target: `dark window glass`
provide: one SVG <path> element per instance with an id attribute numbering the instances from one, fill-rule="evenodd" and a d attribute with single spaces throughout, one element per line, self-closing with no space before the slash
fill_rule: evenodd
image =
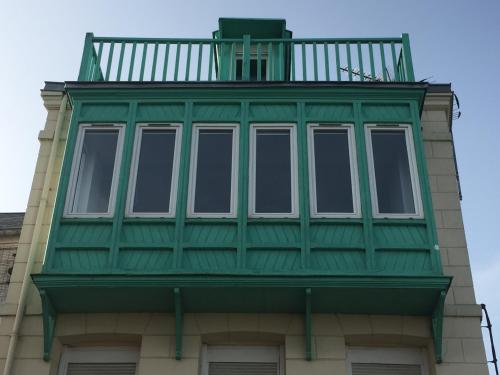
<path id="1" fill-rule="evenodd" d="M 231 209 L 232 162 L 233 134 L 233 130 L 199 129 L 198 144 L 194 209 L 194 213 L 230 213 Z"/>
<path id="2" fill-rule="evenodd" d="M 257 59 L 250 59 L 250 81 L 258 81 L 258 64 Z M 236 80 L 243 80 L 243 61 L 240 59 L 236 59 Z M 267 78 L 267 60 L 261 59 L 260 63 L 261 65 L 261 76 L 260 80 L 264 82 Z"/>
<path id="3" fill-rule="evenodd" d="M 371 135 L 375 173 L 376 187 L 379 211 L 380 213 L 399 214 L 410 214 L 415 213 L 415 206 L 414 202 L 410 169 L 405 132 L 404 130 L 372 130 Z"/>
<path id="4" fill-rule="evenodd" d="M 84 133 L 81 155 L 75 189 L 74 199 L 72 209 L 72 213 L 106 213 L 108 210 L 115 162 L 119 131 L 117 130 L 86 130 Z"/>
<path id="5" fill-rule="evenodd" d="M 318 213 L 353 213 L 353 207 L 351 175 L 348 132 L 345 128 L 337 130 L 330 129 L 320 130 L 314 130 L 314 151 L 316 195 Z"/>
<path id="6" fill-rule="evenodd" d="M 255 213 L 291 213 L 292 209 L 292 188 L 291 153 L 290 130 L 271 129 L 269 130 L 258 129 L 256 132 L 256 152 L 255 179 Z"/>
<path id="7" fill-rule="evenodd" d="M 153 129 L 143 129 L 142 133 L 139 156 L 133 207 L 133 211 L 137 213 L 165 213 L 169 212 L 174 158 L 176 131 L 171 129 L 167 130 Z"/>

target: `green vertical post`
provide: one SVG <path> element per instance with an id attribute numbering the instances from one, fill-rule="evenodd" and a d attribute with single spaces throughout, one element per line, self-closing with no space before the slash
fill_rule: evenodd
<path id="1" fill-rule="evenodd" d="M 133 75 L 133 71 L 135 63 L 135 57 L 137 44 L 134 42 L 132 46 L 132 50 L 131 54 L 129 70 L 128 81 L 132 81 Z"/>
<path id="2" fill-rule="evenodd" d="M 369 51 L 370 65 L 371 79 L 372 81 L 376 81 L 376 75 L 374 61 L 373 49 L 373 45 L 372 42 L 369 42 Z"/>
<path id="3" fill-rule="evenodd" d="M 214 56 L 214 43 L 210 43 L 209 56 L 208 76 L 208 81 L 211 81 L 212 79 L 212 75 Z"/>
<path id="4" fill-rule="evenodd" d="M 139 81 L 143 81 L 145 67 L 146 59 L 147 55 L 148 43 L 144 43 L 143 46 L 143 51 L 141 65 L 140 70 L 140 74 Z"/>
<path id="5" fill-rule="evenodd" d="M 313 356 L 312 349 L 312 292 L 311 288 L 305 288 L 305 325 L 306 347 L 306 353 L 305 353 L 307 361 L 311 361 Z"/>
<path id="6" fill-rule="evenodd" d="M 248 118 L 249 110 L 249 102 L 244 100 L 241 104 L 241 114 L 239 135 L 240 137 L 239 141 L 238 182 L 238 210 L 237 214 L 240 219 L 238 221 L 238 234 L 239 244 L 237 261 L 238 268 L 244 269 L 246 265 L 247 226 L 248 222 L 248 183 L 244 183 L 248 172 L 249 138 L 249 129 L 250 127 Z"/>
<path id="7" fill-rule="evenodd" d="M 204 44 L 203 43 L 199 43 L 198 48 L 198 54 L 197 69 L 197 73 L 196 80 L 200 82 L 202 61 L 203 53 L 203 48 Z"/>
<path id="8" fill-rule="evenodd" d="M 111 42 L 108 57 L 107 66 L 105 76 L 105 81 L 108 81 L 109 79 L 112 64 L 114 49 L 115 42 Z"/>
<path id="9" fill-rule="evenodd" d="M 78 81 L 90 81 L 92 78 L 90 74 L 92 70 L 93 52 L 94 47 L 93 46 L 93 40 L 94 36 L 93 33 L 86 33 L 82 58 L 78 77 Z"/>
<path id="10" fill-rule="evenodd" d="M 400 81 L 399 75 L 397 67 L 397 61 L 395 47 L 394 42 L 391 42 L 391 53 L 393 65 L 394 82 L 395 81 Z"/>
<path id="11" fill-rule="evenodd" d="M 117 70 L 116 81 L 120 81 L 121 80 L 121 76 L 122 70 L 123 62 L 125 47 L 125 42 L 122 42 L 121 45 L 119 60 L 118 68 Z"/>
<path id="12" fill-rule="evenodd" d="M 318 74 L 317 57 L 317 46 L 316 42 L 313 42 L 313 55 L 314 79 L 316 82 L 318 79 Z"/>
<path id="13" fill-rule="evenodd" d="M 191 60 L 191 56 L 192 42 L 189 42 L 188 44 L 187 57 L 186 64 L 185 77 L 185 81 L 189 81 L 190 71 Z"/>
<path id="14" fill-rule="evenodd" d="M 415 82 L 415 79 L 413 67 L 412 60 L 410 44 L 409 36 L 407 33 L 403 33 L 402 36 L 402 44 L 404 60 L 404 64 L 406 68 L 406 76 L 409 82 Z"/>
<path id="15" fill-rule="evenodd" d="M 326 41 L 324 44 L 324 52 L 325 70 L 325 75 L 326 81 L 330 81 L 329 68 L 329 57 L 328 48 L 328 44 Z"/>
<path id="16" fill-rule="evenodd" d="M 178 79 L 179 64 L 180 54 L 180 44 L 178 41 L 176 48 L 176 57 L 175 62 L 174 77 L 174 81 L 177 81 Z"/>
<path id="17" fill-rule="evenodd" d="M 96 68 L 94 71 L 94 75 L 93 80 L 102 80 L 103 78 L 101 69 L 100 65 L 102 56 L 103 48 L 103 42 L 100 42 L 99 45 L 98 52 L 96 60 Z"/>
<path id="18" fill-rule="evenodd" d="M 383 42 L 380 42 L 379 45 L 380 49 L 381 63 L 382 69 L 383 81 L 386 82 L 387 80 L 387 73 L 385 57 L 385 53 L 384 46 Z"/>
<path id="19" fill-rule="evenodd" d="M 295 73 L 295 65 L 296 67 L 295 58 L 295 44 L 292 42 L 290 42 L 291 63 L 290 67 L 291 73 L 291 80 L 294 81 L 295 81 L 296 78 Z"/>
<path id="20" fill-rule="evenodd" d="M 304 42 L 301 43 L 302 59 L 302 79 L 303 81 L 307 81 L 307 68 L 306 57 L 305 44 Z"/>
<path id="21" fill-rule="evenodd" d="M 362 47 L 360 42 L 358 42 L 357 45 L 358 56 L 359 66 L 359 73 L 360 81 L 364 81 L 364 73 L 363 60 L 362 51 Z"/>
<path id="22" fill-rule="evenodd" d="M 174 288 L 173 292 L 174 294 L 175 321 L 175 360 L 182 360 L 182 350 L 183 328 L 183 310 L 182 305 L 181 292 L 180 288 Z"/>
<path id="23" fill-rule="evenodd" d="M 274 74 L 273 74 L 275 66 L 274 62 L 273 47 L 272 43 L 268 43 L 268 63 L 267 76 L 267 80 L 273 80 L 274 78 Z"/>
<path id="24" fill-rule="evenodd" d="M 242 80 L 246 81 L 250 80 L 250 56 L 251 42 L 250 35 L 243 35 L 243 53 L 242 74 Z"/>
<path id="25" fill-rule="evenodd" d="M 155 80 L 156 68 L 157 63 L 158 47 L 158 43 L 155 43 L 153 58 L 151 74 L 151 81 L 153 81 Z"/>
<path id="26" fill-rule="evenodd" d="M 338 42 L 335 42 L 336 61 L 336 65 L 337 81 L 341 81 L 341 77 L 340 62 L 340 55 Z"/>
<path id="27" fill-rule="evenodd" d="M 277 74 L 278 80 L 284 80 L 284 76 L 285 76 L 284 72 L 285 70 L 284 66 L 285 58 L 284 53 L 283 42 L 279 42 L 278 47 L 278 56 L 277 63 L 278 72 Z"/>
<path id="28" fill-rule="evenodd" d="M 164 57 L 164 61 L 162 77 L 162 81 L 166 81 L 168 65 L 170 44 L 168 43 L 166 43 Z"/>
<path id="29" fill-rule="evenodd" d="M 353 76 L 352 71 L 351 53 L 350 44 L 348 41 L 346 44 L 346 49 L 348 68 L 348 75 L 349 81 L 352 81 Z"/>
<path id="30" fill-rule="evenodd" d="M 261 81 L 262 77 L 261 66 L 261 43 L 257 43 L 257 81 Z"/>

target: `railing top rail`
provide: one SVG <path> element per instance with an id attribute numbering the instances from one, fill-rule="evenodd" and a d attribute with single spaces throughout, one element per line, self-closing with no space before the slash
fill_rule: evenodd
<path id="1" fill-rule="evenodd" d="M 226 42 L 224 43 L 242 42 L 243 38 L 214 39 L 210 38 L 144 38 L 122 37 L 93 37 L 93 42 L 98 43 L 102 42 L 105 43 L 152 43 L 219 43 Z M 301 43 L 374 43 L 402 43 L 402 37 L 387 37 L 385 38 L 292 38 L 265 38 L 267 39 L 258 38 L 250 39 L 256 43 L 272 42 Z"/>

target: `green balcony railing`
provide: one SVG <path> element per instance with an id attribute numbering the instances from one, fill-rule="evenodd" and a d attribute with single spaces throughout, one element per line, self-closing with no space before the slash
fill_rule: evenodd
<path id="1" fill-rule="evenodd" d="M 137 82 L 151 81 L 155 82 L 234 81 L 290 81 L 294 82 L 317 81 L 415 82 L 408 34 L 404 34 L 399 38 L 315 39 L 252 39 L 246 35 L 240 39 L 173 39 L 96 37 L 90 32 L 86 37 L 78 81 Z"/>

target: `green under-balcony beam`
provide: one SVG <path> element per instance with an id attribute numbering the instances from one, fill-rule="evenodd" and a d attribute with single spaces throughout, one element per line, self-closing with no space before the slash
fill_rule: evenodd
<path id="1" fill-rule="evenodd" d="M 446 294 L 446 291 L 442 290 L 440 293 L 435 307 L 432 316 L 432 330 L 434 341 L 435 358 L 437 363 L 442 363 L 442 335 L 444 312 L 444 306 Z"/>
<path id="2" fill-rule="evenodd" d="M 305 325 L 306 347 L 306 360 L 311 361 L 312 359 L 312 310 L 311 301 L 312 293 L 311 288 L 305 288 Z"/>
<path id="3" fill-rule="evenodd" d="M 183 313 L 180 288 L 174 288 L 174 295 L 175 317 L 175 326 L 176 324 L 175 333 L 176 334 L 175 341 L 176 348 L 175 352 L 175 356 L 176 360 L 182 360 L 182 350 L 183 328 Z"/>
<path id="4" fill-rule="evenodd" d="M 55 329 L 56 319 L 57 315 L 52 303 L 46 291 L 44 290 L 40 290 L 40 294 L 42 303 L 43 323 L 44 340 L 43 353 L 43 360 L 47 362 L 50 360 L 50 356 L 53 340 Z"/>

